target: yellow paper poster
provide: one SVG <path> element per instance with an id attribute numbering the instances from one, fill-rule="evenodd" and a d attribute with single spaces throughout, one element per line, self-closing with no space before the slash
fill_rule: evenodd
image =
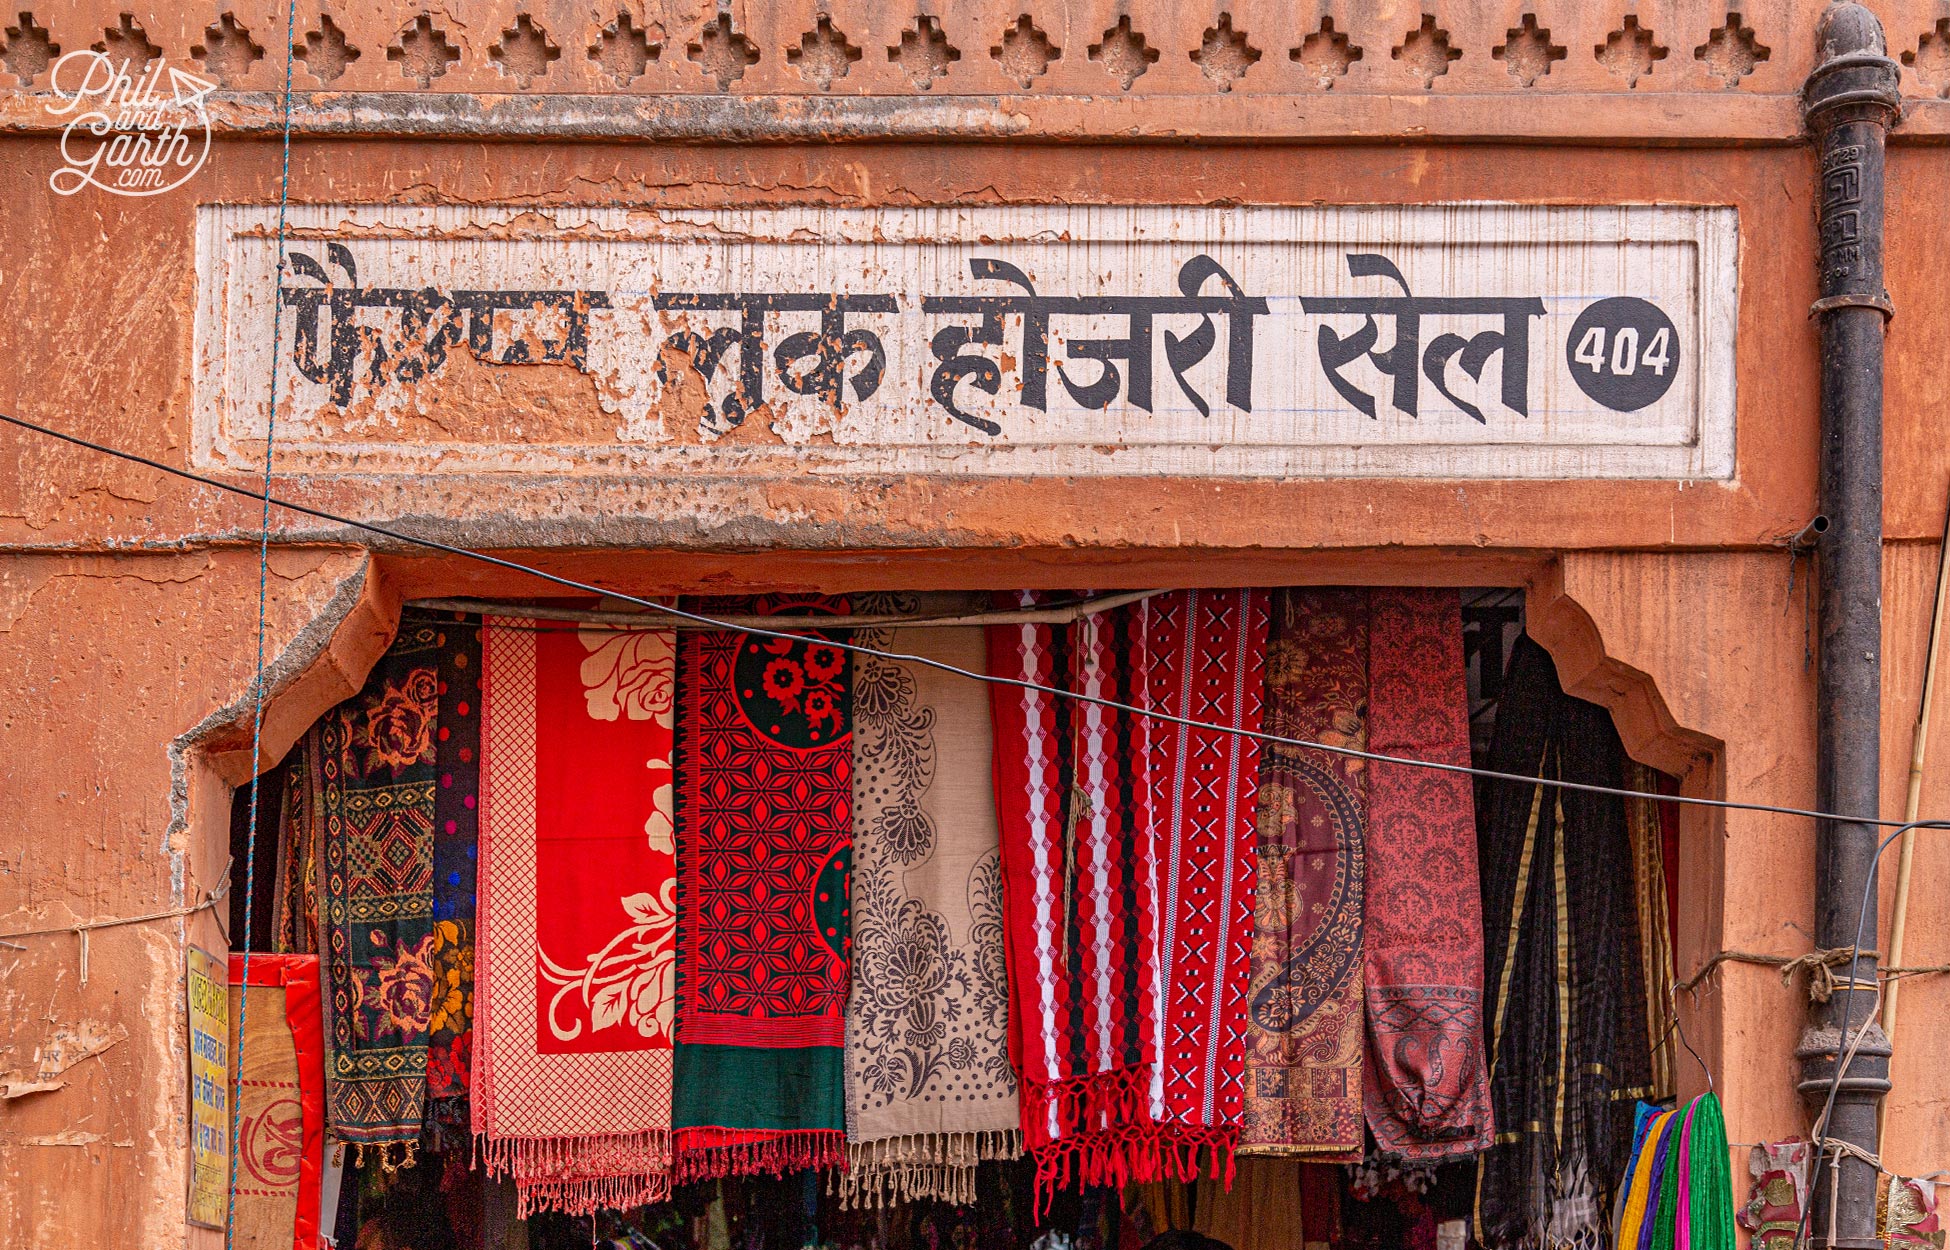
<path id="1" fill-rule="evenodd" d="M 191 1178 L 187 1219 L 194 1225 L 222 1229 L 227 1213 L 228 1175 L 229 1084 L 228 1067 L 229 1009 L 226 967 L 218 958 L 193 947 L 188 950 L 187 968 L 190 1063 Z"/>

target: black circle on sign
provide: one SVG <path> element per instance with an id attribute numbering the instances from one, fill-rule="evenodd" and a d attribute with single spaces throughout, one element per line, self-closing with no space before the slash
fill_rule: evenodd
<path id="1" fill-rule="evenodd" d="M 1576 384 L 1590 398 L 1613 411 L 1632 412 L 1656 402 L 1666 394 L 1680 370 L 1680 338 L 1670 318 L 1653 303 L 1636 297 L 1619 296 L 1598 300 L 1584 309 L 1574 321 L 1566 343 L 1566 359 Z"/>

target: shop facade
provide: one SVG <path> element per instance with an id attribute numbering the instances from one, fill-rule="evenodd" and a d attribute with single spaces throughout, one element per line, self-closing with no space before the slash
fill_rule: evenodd
<path id="1" fill-rule="evenodd" d="M 1291 6 L 971 5 L 931 15 L 852 3 L 778 6 L 491 4 L 462 13 L 393 3 L 299 8 L 287 176 L 282 6 L 69 5 L 3 23 L 6 230 L 5 412 L 258 491 L 276 370 L 275 494 L 629 594 L 1330 585 L 1513 587 L 1568 692 L 1609 708 L 1628 752 L 1694 797 L 1817 806 L 1821 394 L 1819 209 L 1840 204 L 1804 126 L 1802 88 L 1819 61 L 1816 12 L 1797 4 Z M 229 879 L 231 794 L 363 682 L 411 601 L 546 594 L 531 576 L 277 510 L 260 592 L 260 504 L 16 429 L 7 432 L 0 651 L 11 828 L 0 889 L 0 932 L 40 931 L 0 950 L 0 1224 L 8 1244 L 217 1245 L 221 1234 L 185 1225 L 190 1129 L 184 952 L 229 949 L 211 897 Z M 1925 665 L 1950 455 L 1936 434 L 1950 33 L 1932 5 L 1877 4 L 1901 92 L 1888 152 L 1879 658 L 1881 815 L 1900 818 Z M 1796 959 L 1818 942 L 1816 830 L 1805 816 L 1689 807 L 1681 813 L 1678 927 L 1679 1016 L 1744 1144 L 1802 1135 L 1806 986 L 1739 954 Z M 113 161 L 88 166 L 56 85 L 63 51 L 101 48 L 212 81 L 173 134 L 208 152 L 177 187 L 110 186 Z M 1937 1082 L 1948 989 L 1921 975 L 1904 981 L 1880 1157 L 1894 1172 L 1924 1174 L 1950 1159 Z M 1938 963 L 1950 926 L 1933 905 L 1950 851 L 1927 831 L 1916 843 L 1903 964 Z M 389 369 L 372 345 L 412 317 L 455 327 L 443 351 Z M 1363 325 L 1427 318 L 1419 350 L 1377 362 Z M 1021 321 L 1067 318 L 1068 370 L 1041 367 Z M 1950 814 L 1950 781 L 1928 760 L 1919 811 Z M 252 760 L 260 607 L 267 700 Z M 1883 938 L 1894 906 L 1896 851 L 1883 856 Z"/>

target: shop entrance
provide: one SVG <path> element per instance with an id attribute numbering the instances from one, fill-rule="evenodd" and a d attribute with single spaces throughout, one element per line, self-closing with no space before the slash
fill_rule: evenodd
<path id="1" fill-rule="evenodd" d="M 1633 759 L 1607 709 L 1565 693 L 1550 653 L 1532 639 L 1525 588 L 1338 587 L 1184 592 L 786 592 L 672 599 L 684 611 L 745 629 L 668 628 L 623 601 L 415 599 L 350 697 L 307 724 L 258 788 L 254 892 L 245 891 L 254 815 L 242 789 L 232 810 L 233 930 L 261 953 L 244 1051 L 319 1067 L 316 1089 L 242 1129 L 295 1133 L 317 1177 L 279 1202 L 311 1208 L 342 1245 L 428 1250 L 589 1245 L 727 1248 L 1008 1246 L 1119 1250 L 1205 1237 L 1238 1249 L 1498 1244 L 1539 1218 L 1603 1229 L 1633 1145 L 1634 1105 L 1690 1093 L 1672 1001 L 1682 826 L 1670 805 L 1389 765 L 1363 752 L 1651 793 L 1677 793 L 1680 780 Z M 1039 1044 L 1075 1020 L 1086 1074 L 1107 1031 L 1126 1029 L 1134 1072 L 1204 1078 L 1168 1051 L 1189 1032 L 1166 956 L 1242 1034 L 1207 1038 L 1215 1113 L 1193 1123 L 1154 1087 L 1121 1102 L 1098 1085 L 1028 1121 Z M 826 1006 L 821 1026 L 740 1029 L 729 1006 L 779 972 L 770 1005 Z M 278 1046 L 299 1027 L 286 971 L 309 962 L 320 1008 L 315 1045 Z M 1251 862 L 1235 900 L 1212 869 L 1217 834 Z M 1222 788 L 1199 782 L 1183 752 L 1216 751 L 1233 770 Z M 532 1130 L 592 1086 L 598 1095 L 553 1136 Z M 1073 995 L 1071 1017 L 1016 1002 L 1052 990 Z M 509 1022 L 484 1046 L 482 996 Z M 1125 979 L 1090 1001 L 1089 980 Z"/>

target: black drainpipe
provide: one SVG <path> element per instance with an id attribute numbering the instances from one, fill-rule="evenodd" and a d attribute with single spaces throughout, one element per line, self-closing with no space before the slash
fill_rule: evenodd
<path id="1" fill-rule="evenodd" d="M 1830 523 L 1819 539 L 1818 807 L 1849 816 L 1873 817 L 1879 810 L 1883 360 L 1885 323 L 1892 313 L 1884 286 L 1884 139 L 1899 115 L 1898 67 L 1888 56 L 1882 27 L 1869 9 L 1852 2 L 1830 4 L 1819 22 L 1818 61 L 1803 90 L 1804 120 L 1819 149 L 1819 298 L 1811 313 L 1820 319 L 1820 506 Z M 1824 1135 L 1875 1153 L 1878 1102 L 1889 1091 L 1889 1042 L 1870 1018 L 1871 992 L 1839 993 L 1816 1007 L 1798 1048 L 1800 1088 L 1818 1114 L 1827 1101 L 1838 1065 L 1844 1010 L 1850 1030 L 1868 1029 L 1840 1082 Z M 1833 950 L 1854 945 L 1863 897 L 1876 873 L 1877 827 L 1850 820 L 1823 821 L 1816 832 L 1816 945 Z M 1858 1158 L 1844 1155 L 1835 1191 L 1826 1166 L 1819 1169 L 1811 1230 L 1815 1242 L 1835 1250 L 1870 1250 L 1880 1244 L 1875 1237 L 1876 1171 Z M 1876 945 L 1876 895 L 1869 889 L 1863 947 Z M 1850 974 L 1865 991 L 1874 984 L 1875 960 L 1864 957 Z"/>

